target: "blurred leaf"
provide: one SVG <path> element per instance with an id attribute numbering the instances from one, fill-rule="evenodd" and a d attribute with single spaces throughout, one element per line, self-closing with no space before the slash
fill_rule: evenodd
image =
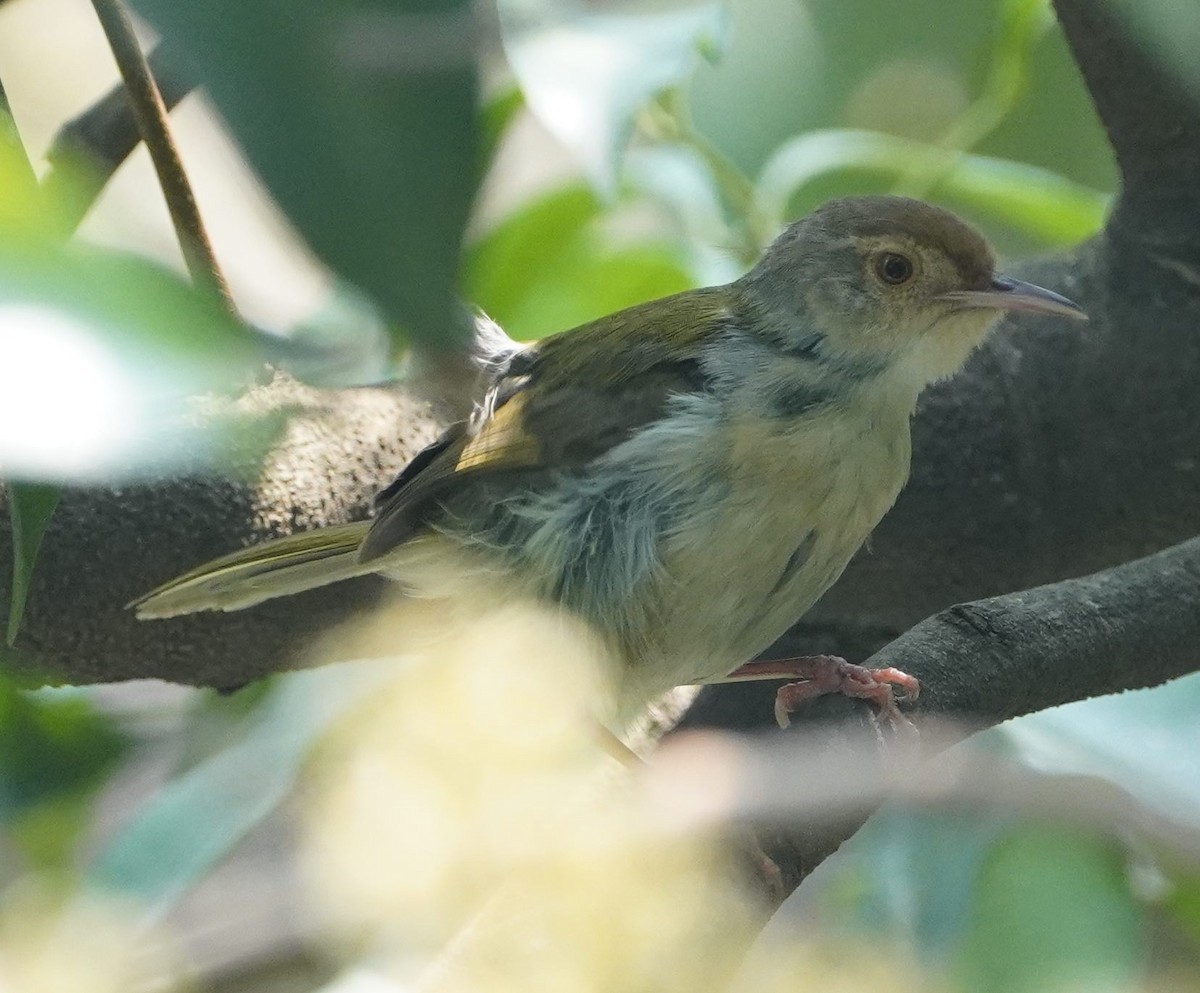
<path id="1" fill-rule="evenodd" d="M 392 375 L 392 331 L 376 304 L 359 289 L 335 278 L 316 309 L 291 328 L 285 337 L 264 335 L 268 362 L 286 370 L 306 382 L 323 387 L 334 388 L 381 382 Z"/>
<path id="2" fill-rule="evenodd" d="M 906 810 L 890 804 L 875 814 L 804 882 L 781 906 L 760 937 L 759 948 L 767 952 L 819 928 L 828 935 L 843 935 L 852 942 L 869 933 L 873 941 L 888 942 L 907 948 L 932 968 L 940 968 L 956 953 L 965 932 L 977 878 L 991 848 L 1010 828 L 1007 819 L 972 814 Z"/>
<path id="3" fill-rule="evenodd" d="M 12 646 L 15 642 L 22 618 L 34 567 L 44 532 L 60 498 L 60 492 L 57 487 L 35 484 L 7 483 L 8 510 L 13 534 L 13 566 L 10 605 L 7 629 L 7 644 Z"/>
<path id="4" fill-rule="evenodd" d="M 724 4 L 710 0 L 691 0 L 647 6 L 643 3 L 610 4 L 603 8 L 573 0 L 499 0 L 504 46 L 531 110 L 577 156 L 587 177 L 605 197 L 615 196 L 620 155 L 632 131 L 634 115 L 651 95 L 687 76 L 701 51 L 711 55 L 722 43 L 725 32 Z"/>
<path id="5" fill-rule="evenodd" d="M 87 829 L 93 810 L 93 792 L 108 779 L 101 775 L 89 788 L 50 798 L 31 807 L 6 826 L 6 834 L 32 866 L 48 873 L 61 873 L 71 865 L 81 833 Z M 113 772 L 118 767 L 114 761 Z"/>
<path id="6" fill-rule="evenodd" d="M 831 50 L 814 23 L 814 2 L 781 3 L 776 0 L 728 0 L 727 43 L 718 62 L 700 64 L 686 83 L 689 111 L 695 127 L 746 175 L 758 172 L 770 151 L 791 135 L 810 128 L 838 123 L 836 107 L 831 106 L 831 82 L 842 67 L 858 64 L 858 46 Z M 858 16 L 860 34 L 887 14 L 885 6 L 874 4 L 867 16 Z"/>
<path id="7" fill-rule="evenodd" d="M 480 158 L 484 171 L 493 160 L 503 138 L 513 121 L 525 107 L 524 95 L 516 84 L 509 84 L 503 87 L 486 102 L 481 110 L 480 129 Z"/>
<path id="8" fill-rule="evenodd" d="M 132 895 L 148 903 L 151 915 L 160 914 L 226 857 L 241 840 L 288 796 L 310 750 L 326 729 L 388 673 L 388 666 L 344 663 L 334 667 L 291 674 L 277 678 L 262 705 L 252 713 L 237 740 L 163 787 L 142 806 L 92 865 L 87 876 L 94 885 Z"/>
<path id="9" fill-rule="evenodd" d="M 4 191 L 0 199 L 0 220 L 7 224 L 37 216 L 41 206 L 36 177 L 7 102 L 7 98 L 0 80 L 0 190 Z"/>
<path id="10" fill-rule="evenodd" d="M 690 100 L 697 127 L 745 173 L 756 174 L 777 147 L 797 134 L 834 127 L 863 127 L 925 140 L 940 138 L 978 99 L 1014 94 L 999 124 L 974 151 L 1050 169 L 1074 181 L 1110 192 L 1116 185 L 1116 173 L 1106 137 L 1060 30 L 1038 31 L 1042 14 L 1021 5 L 1038 0 L 995 0 L 965 4 L 955 0 L 916 0 L 898 5 L 828 0 L 782 3 L 777 0 L 731 0 L 731 41 L 719 64 L 699 66 L 690 85 Z M 875 96 L 875 113 L 864 118 L 855 112 L 864 94 Z"/>
<path id="11" fill-rule="evenodd" d="M 896 810 L 878 821 L 867 837 L 854 845 L 860 872 L 876 885 L 865 885 L 858 917 L 874 933 L 892 935 L 898 940 L 921 949 L 945 955 L 961 941 L 978 875 L 990 848 L 1007 827 L 1002 821 L 963 815 Z"/>
<path id="12" fill-rule="evenodd" d="M 561 331 L 628 306 L 695 286 L 696 279 L 686 264 L 684 251 L 659 239 L 624 243 L 597 230 L 597 221 L 617 218 L 613 211 L 605 211 L 590 188 L 575 183 L 521 207 L 471 247 L 467 255 L 466 273 L 469 298 L 520 340 Z"/>
<path id="13" fill-rule="evenodd" d="M 982 91 L 963 115 L 943 137 L 941 144 L 958 149 L 969 149 L 997 128 L 1013 111 L 1019 98 L 1027 87 L 1032 53 L 1037 42 L 1054 24 L 1053 13 L 1047 0 L 1003 0 L 1000 6 L 996 36 L 991 55 L 991 64 Z"/>
<path id="14" fill-rule="evenodd" d="M 825 199 L 822 194 L 814 195 L 808 187 L 827 174 L 843 171 L 866 173 L 876 178 L 879 193 L 914 172 L 937 177 L 930 184 L 930 195 L 950 203 L 976 209 L 1047 244 L 1073 244 L 1101 230 L 1110 197 L 1070 181 L 1057 174 L 1029 165 L 953 151 L 876 132 L 829 130 L 804 134 L 784 144 L 765 166 L 757 184 L 759 206 L 765 215 L 780 220 L 805 214 Z"/>
<path id="15" fill-rule="evenodd" d="M 1128 988 L 1141 960 L 1141 913 L 1130 892 L 1121 856 L 1112 845 L 1081 834 L 1045 827 L 1026 827 L 1016 831 L 993 849 L 981 872 L 960 964 L 964 988 L 976 993 L 1035 993 L 1040 990 Z"/>
<path id="16" fill-rule="evenodd" d="M 471 4 L 464 0 L 280 0 L 179 3 L 174 0 L 136 0 L 137 9 L 188 58 L 260 176 L 312 247 L 331 267 L 375 297 L 411 337 L 434 347 L 460 343 L 470 331 L 454 304 L 459 247 L 477 179 L 476 91 Z"/>
<path id="17" fill-rule="evenodd" d="M 1012 875 L 1014 887 L 1027 875 L 1045 877 L 1040 869 L 1019 870 L 1002 857 L 999 870 L 992 850 L 1000 833 L 1009 833 L 1011 821 L 993 811 L 976 815 L 899 810 L 888 804 L 821 866 L 781 908 L 765 932 L 763 945 L 832 924 L 857 934 L 891 935 L 936 960 L 954 954 L 968 926 L 974 943 L 980 942 L 978 914 L 971 912 L 977 880 L 992 887 Z M 1060 776 L 1095 776 L 1115 783 L 1142 804 L 1179 821 L 1200 824 L 1200 784 L 1190 757 L 1200 752 L 1200 730 L 1194 715 L 1200 707 L 1200 673 L 1157 688 L 1082 701 L 1011 721 L 957 747 L 965 751 L 997 750 L 1008 760 L 1018 758 L 1044 773 Z M 1086 876 L 1095 869 L 1117 893 L 1116 918 L 1127 912 L 1131 897 L 1117 858 L 1105 844 L 1065 832 L 1051 833 L 1063 847 L 1079 846 Z M 1171 878 L 1166 905 L 1188 932 L 1200 935 L 1200 890 L 1189 877 Z M 1057 913 L 1065 917 L 1098 895 L 1065 895 Z M 1024 956 L 1019 947 L 1009 952 L 1015 959 Z M 1074 865 L 1073 856 L 1062 859 L 1064 866 Z"/>
<path id="18" fill-rule="evenodd" d="M 689 268 L 695 273 L 697 283 L 707 285 L 726 283 L 745 271 L 734 256 L 739 247 L 726 219 L 717 180 L 709 162 L 697 149 L 685 144 L 663 144 L 629 150 L 625 168 L 625 180 L 630 190 L 669 212 L 674 218 L 681 243 L 691 255 Z"/>
<path id="19" fill-rule="evenodd" d="M 180 725 L 172 735 L 179 752 L 172 772 L 176 777 L 227 747 L 244 733 L 272 703 L 272 694 L 280 677 L 271 676 L 247 685 L 232 693 L 209 690 L 196 694 L 182 716 Z"/>
<path id="20" fill-rule="evenodd" d="M 1166 907 L 1173 918 L 1200 947 L 1200 877 L 1191 876 L 1171 880 L 1172 888 L 1166 900 Z"/>
<path id="21" fill-rule="evenodd" d="M 1051 709 L 1005 724 L 1000 731 L 1016 748 L 1020 759 L 1043 772 L 1097 776 L 1116 783 L 1143 804 L 1173 818 L 1200 825 L 1200 777 L 1191 758 L 1200 754 L 1200 725 L 1195 716 L 1200 710 L 1200 672 L 1155 688 L 1096 698 Z"/>
<path id="22" fill-rule="evenodd" d="M 254 338 L 210 300 L 158 266 L 114 253 L 74 246 L 67 250 L 9 235 L 0 245 L 0 474 L 10 479 L 69 480 L 123 479 L 176 466 L 198 468 L 219 452 L 225 436 L 198 423 L 183 423 L 191 414 L 191 395 L 238 385 L 259 369 L 259 351 Z"/>
<path id="23" fill-rule="evenodd" d="M 109 719 L 96 712 L 84 696 L 62 691 L 29 693 L 18 690 L 8 679 L 0 679 L 0 822 L 8 826 L 41 805 L 86 792 L 101 783 L 127 746 L 126 740 Z"/>
<path id="24" fill-rule="evenodd" d="M 521 207 L 468 249 L 465 265 L 467 297 L 513 334 L 520 332 L 509 325 L 512 315 L 544 271 L 599 212 L 600 205 L 593 193 L 583 185 L 572 185 L 556 191 Z"/>
<path id="25" fill-rule="evenodd" d="M 650 244 L 607 249 L 594 238 L 582 237 L 562 255 L 523 299 L 511 317 L 511 330 L 524 338 L 535 338 L 565 330 L 639 303 L 692 288 L 696 282 L 682 263 L 678 252 L 669 247 Z"/>
<path id="26" fill-rule="evenodd" d="M 1056 173 L 1026 164 L 972 155 L 966 157 L 952 170 L 941 176 L 930 188 L 931 195 L 952 205 L 972 208 L 1047 245 L 1069 246 L 1100 233 L 1112 199 L 1109 195 L 1075 183 Z"/>
<path id="27" fill-rule="evenodd" d="M 77 217 L 75 208 L 67 205 L 93 201 L 98 184 L 91 167 L 83 163 L 74 163 L 54 170 L 53 191 L 40 188 L 11 118 L 0 111 L 0 231 L 9 245 L 28 239 L 51 243 L 60 241 L 73 230 Z"/>

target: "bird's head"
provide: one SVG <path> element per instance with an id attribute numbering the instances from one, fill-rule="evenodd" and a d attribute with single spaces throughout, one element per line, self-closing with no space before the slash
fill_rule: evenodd
<path id="1" fill-rule="evenodd" d="M 1083 319 L 1085 313 L 1068 299 L 1046 289 L 998 274 L 990 247 L 977 231 L 948 211 L 914 200 L 887 195 L 833 200 L 790 226 L 770 247 L 756 266 L 735 285 L 755 310 L 757 328 L 785 350 L 813 349 L 823 356 L 853 366 L 893 370 L 920 386 L 956 372 L 1003 312 L 1014 310 Z"/>

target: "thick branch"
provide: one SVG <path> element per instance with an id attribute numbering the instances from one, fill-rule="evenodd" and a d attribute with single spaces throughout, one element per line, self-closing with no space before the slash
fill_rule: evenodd
<path id="1" fill-rule="evenodd" d="M 173 479 L 111 489 L 67 490 L 45 535 L 13 662 L 24 669 L 74 683 L 150 678 L 229 689 L 299 663 L 297 649 L 313 636 L 375 601 L 384 582 L 369 577 L 233 614 L 211 614 L 156 623 L 139 623 L 123 605 L 137 595 L 192 566 L 237 547 L 275 535 L 361 518 L 369 512 L 371 498 L 437 431 L 425 403 L 397 390 L 370 388 L 339 391 L 317 390 L 281 376 L 239 401 L 238 411 L 250 424 L 271 425 L 282 412 L 289 417 L 286 435 L 260 468 L 252 453 L 232 461 L 221 475 Z M 0 496 L 0 558 L 11 562 L 11 534 L 4 500 Z M 0 603 L 8 603 L 8 571 L 0 571 Z"/>
<path id="2" fill-rule="evenodd" d="M 946 747 L 970 733 L 1012 718 L 1092 696 L 1154 686 L 1200 669 L 1200 537 L 1163 551 L 1089 576 L 946 608 L 885 646 L 868 661 L 872 667 L 894 666 L 919 677 L 925 690 L 912 715 L 920 727 L 934 723 L 936 747 Z M 881 781 L 845 803 L 840 816 L 809 817 L 767 833 L 765 844 L 791 889 L 857 830 L 881 798 Z M 862 767 L 864 738 L 858 721 L 846 721 L 855 707 L 843 698 L 826 698 L 813 705 L 795 727 L 812 736 L 813 719 L 840 723 L 841 735 L 813 737 L 805 752 L 804 764 L 826 773 L 852 762 Z M 776 684 L 742 684 L 737 713 L 770 713 Z M 727 715 L 713 709 L 712 700 L 689 713 L 681 727 L 729 726 Z M 789 787 L 785 781 L 772 784 L 784 793 L 784 805 Z"/>
<path id="3" fill-rule="evenodd" d="M 1154 686 L 1200 668 L 1200 538 L 1194 538 L 1156 554 L 1081 578 L 948 608 L 914 627 L 872 657 L 870 666 L 896 666 L 918 676 L 928 688 L 918 712 L 967 718 L 995 723 L 1087 697 Z"/>
<path id="4" fill-rule="evenodd" d="M 1139 31 L 1139 18 L 1153 18 L 1153 12 L 1127 10 L 1112 0 L 1055 0 L 1059 19 L 1108 135 L 1122 173 L 1123 190 L 1117 214 L 1118 223 L 1161 237 L 1163 227 L 1181 235 L 1194 228 L 1199 207 L 1193 188 L 1200 170 L 1200 109 L 1168 61 L 1154 51 L 1152 39 Z M 1189 240 L 1195 245 L 1198 236 L 1191 234 Z"/>

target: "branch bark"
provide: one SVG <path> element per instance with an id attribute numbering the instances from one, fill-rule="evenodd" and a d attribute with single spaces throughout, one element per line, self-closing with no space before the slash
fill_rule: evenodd
<path id="1" fill-rule="evenodd" d="M 263 538 L 366 517 L 375 492 L 436 435 L 428 403 L 398 389 L 319 390 L 280 375 L 237 402 L 246 424 L 270 425 L 286 413 L 287 432 L 261 466 L 252 454 L 232 459 L 222 475 L 175 478 L 112 489 L 67 489 L 45 534 L 15 653 L 0 655 L 11 667 L 52 682 L 88 683 L 151 678 L 229 690 L 300 663 L 298 649 L 320 632 L 377 602 L 385 581 L 368 577 L 232 614 L 209 614 L 152 624 L 138 622 L 123 604 L 187 567 Z M 0 493 L 0 558 L 11 562 L 11 533 L 6 502 Z M 0 603 L 7 603 L 9 575 L 0 575 Z"/>
<path id="2" fill-rule="evenodd" d="M 952 606 L 918 624 L 872 657 L 871 666 L 895 666 L 918 676 L 927 688 L 917 712 L 995 723 L 1088 697 L 1153 686 L 1200 669 L 1200 538 L 1194 538 L 1156 554 L 1091 575 L 971 603 Z"/>

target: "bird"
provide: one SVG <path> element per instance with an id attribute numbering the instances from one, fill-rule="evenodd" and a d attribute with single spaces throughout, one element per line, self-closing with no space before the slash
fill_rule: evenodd
<path id="1" fill-rule="evenodd" d="M 474 411 L 421 451 L 377 497 L 373 518 L 271 540 L 211 561 L 131 603 L 139 619 L 163 618 L 205 610 L 235 610 L 353 576 L 379 572 L 401 583 L 404 595 L 482 606 L 525 597 L 583 619 L 615 658 L 615 698 L 605 722 L 618 727 L 671 687 L 746 678 L 790 678 L 776 696 L 776 716 L 782 725 L 803 699 L 832 690 L 875 701 L 881 713 L 896 714 L 894 689 L 912 699 L 917 681 L 897 670 L 872 671 L 835 656 L 754 661 L 830 588 L 895 500 L 910 474 L 910 419 L 923 388 L 958 371 L 1003 313 L 1018 311 L 1070 319 L 1087 316 L 1074 302 L 1050 290 L 998 273 L 990 245 L 973 227 L 945 209 L 905 197 L 864 196 L 831 200 L 788 226 L 744 275 L 726 285 L 692 290 L 633 306 L 523 347 L 481 317 L 477 356 L 482 379 Z"/>

